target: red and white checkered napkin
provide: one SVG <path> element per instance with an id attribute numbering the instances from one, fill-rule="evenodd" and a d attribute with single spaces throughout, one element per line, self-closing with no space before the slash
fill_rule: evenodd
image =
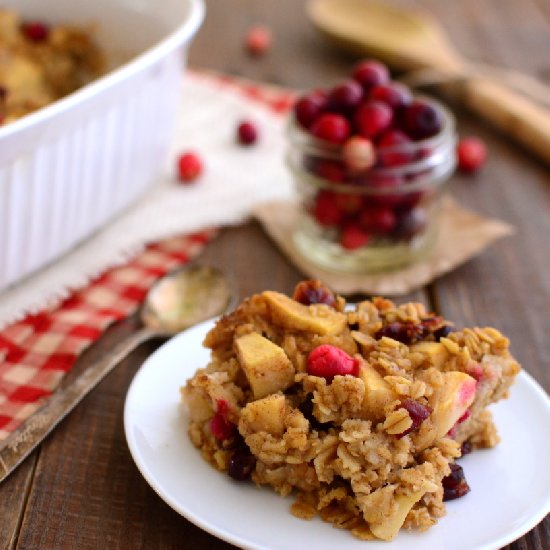
<path id="1" fill-rule="evenodd" d="M 28 316 L 0 332 L 0 441 L 4 439 L 35 411 L 39 408 L 45 398 L 54 391 L 65 374 L 71 369 L 79 355 L 104 332 L 111 323 L 126 317 L 136 310 L 152 283 L 160 276 L 195 257 L 215 234 L 213 229 L 189 235 L 172 238 L 149 246 L 130 262 L 123 266 L 110 269 L 83 289 L 74 293 L 55 309 Z"/>
<path id="2" fill-rule="evenodd" d="M 125 318 L 137 309 L 151 285 L 156 279 L 175 267 L 187 262 L 199 253 L 207 242 L 215 235 L 216 230 L 206 230 L 194 234 L 172 238 L 149 246 L 126 265 L 108 270 L 86 287 L 74 293 L 59 305 L 34 315 L 30 315 L 0 331 L 0 442 L 34 413 L 57 387 L 65 374 L 71 369 L 80 354 L 91 344 L 115 321 Z M 287 112 L 292 104 L 295 94 L 287 90 L 233 78 L 225 75 L 196 73 L 194 77 L 215 83 L 221 88 L 227 88 L 240 93 L 249 99 L 263 103 L 279 114 Z"/>

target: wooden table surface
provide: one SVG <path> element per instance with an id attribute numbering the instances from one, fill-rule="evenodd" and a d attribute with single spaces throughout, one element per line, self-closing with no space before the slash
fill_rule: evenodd
<path id="1" fill-rule="evenodd" d="M 152 343 L 141 347 L 95 389 L 24 464 L 0 487 L 0 548 L 37 549 L 132 549 L 227 548 L 231 547 L 199 529 L 170 509 L 144 481 L 130 457 L 123 431 L 123 406 L 127 388 L 137 368 L 158 344 Z M 482 173 L 474 178 L 455 176 L 452 190 L 461 202 L 479 212 L 508 221 L 518 228 L 516 236 L 500 241 L 478 257 L 423 290 L 399 300 L 420 299 L 459 325 L 495 325 L 511 338 L 513 353 L 546 390 L 550 390 L 550 321 L 550 171 L 480 121 L 457 109 L 459 133 L 482 136 L 490 148 L 490 158 Z M 193 67 L 212 69 L 290 87 L 305 88 L 335 83 L 349 70 L 355 59 L 330 48 L 307 21 L 303 0 L 207 1 L 207 19 L 191 49 L 190 62 Z M 438 16 L 461 51 L 469 57 L 515 68 L 550 79 L 550 2 L 543 0 L 463 0 L 459 2 L 425 0 L 399 4 L 424 6 Z M 290 293 L 301 275 L 279 252 L 257 224 L 253 222 L 225 230 L 209 247 L 201 260 L 234 273 L 240 297 L 269 288 Z M 247 28 L 258 21 L 270 26 L 274 35 L 274 47 L 265 58 L 252 59 L 243 52 L 242 41 Z M 80 365 L 109 352 L 113 342 L 135 325 L 132 319 L 115 327 L 80 359 Z M 550 548 L 550 522 L 548 518 L 508 548 Z"/>

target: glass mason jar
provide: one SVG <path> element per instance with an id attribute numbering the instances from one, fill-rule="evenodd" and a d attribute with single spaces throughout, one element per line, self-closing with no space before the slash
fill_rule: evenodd
<path id="1" fill-rule="evenodd" d="M 344 160 L 341 146 L 317 139 L 309 134 L 292 119 L 288 129 L 289 146 L 286 157 L 299 195 L 301 211 L 293 238 L 300 252 L 311 261 L 332 270 L 359 273 L 387 270 L 403 266 L 424 257 L 432 248 L 437 238 L 440 203 L 445 184 L 454 170 L 456 162 L 455 153 L 456 139 L 454 119 L 449 110 L 435 100 L 422 98 L 441 112 L 443 120 L 441 131 L 433 137 L 396 146 L 376 149 L 376 165 L 364 171 L 351 170 Z"/>

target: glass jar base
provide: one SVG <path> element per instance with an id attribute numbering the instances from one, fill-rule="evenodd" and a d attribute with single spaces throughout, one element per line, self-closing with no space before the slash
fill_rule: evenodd
<path id="1" fill-rule="evenodd" d="M 433 248 L 436 238 L 435 231 L 428 231 L 407 243 L 370 246 L 365 246 L 353 251 L 345 249 L 338 244 L 319 237 L 298 227 L 293 234 L 293 240 L 298 250 L 305 258 L 322 267 L 335 272 L 344 272 L 357 274 L 390 271 L 405 267 L 425 257 Z"/>

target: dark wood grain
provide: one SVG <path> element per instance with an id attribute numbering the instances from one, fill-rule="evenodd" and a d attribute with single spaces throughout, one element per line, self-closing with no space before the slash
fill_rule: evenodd
<path id="1" fill-rule="evenodd" d="M 124 437 L 122 421 L 124 395 L 137 368 L 159 343 L 143 345 L 103 381 L 0 489 L 0 548 L 37 549 L 177 549 L 182 548 L 221 549 L 232 547 L 197 528 L 169 508 L 144 481 L 130 457 Z M 453 193 L 463 203 L 484 214 L 498 217 L 516 225 L 517 235 L 500 242 L 475 259 L 421 291 L 400 299 L 421 299 L 459 324 L 495 325 L 511 338 L 513 351 L 532 375 L 549 391 L 550 387 L 550 324 L 547 312 L 550 301 L 550 179 L 548 170 L 498 134 L 455 106 L 460 134 L 479 134 L 490 146 L 490 159 L 483 172 L 474 178 L 455 177 Z M 209 0 L 207 19 L 191 49 L 190 64 L 300 89 L 334 83 L 350 68 L 354 59 L 329 47 L 306 19 L 303 1 L 292 0 L 224 2 Z M 399 0 L 400 5 L 423 7 L 441 19 L 456 46 L 469 57 L 499 63 L 538 75 L 550 75 L 549 47 L 550 5 L 543 0 L 500 0 L 448 2 L 441 0 Z M 233 275 L 240 298 L 268 288 L 289 293 L 302 276 L 273 245 L 255 221 L 223 231 L 200 258 L 202 262 L 218 266 Z M 249 58 L 243 50 L 243 37 L 249 25 L 260 22 L 272 27 L 275 45 L 266 58 Z M 94 358 L 109 352 L 114 342 L 135 327 L 135 320 L 131 319 L 114 328 L 79 360 L 81 369 Z M 550 548 L 550 520 L 546 520 L 508 548 L 517 550 Z"/>

